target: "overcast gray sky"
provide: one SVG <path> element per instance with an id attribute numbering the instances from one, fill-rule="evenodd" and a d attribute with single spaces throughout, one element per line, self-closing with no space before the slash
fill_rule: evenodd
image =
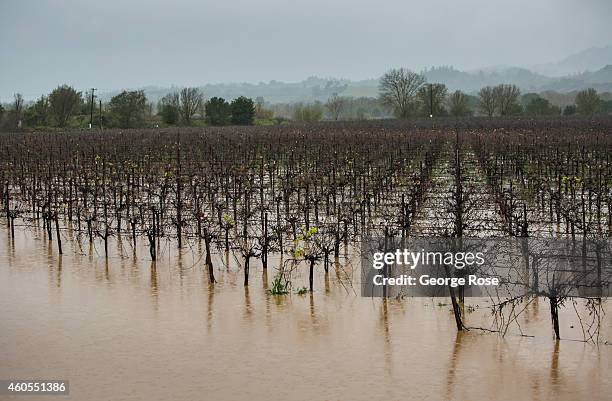
<path id="1" fill-rule="evenodd" d="M 434 65 L 453 65 L 461 69 L 472 69 L 494 65 L 529 65 L 555 61 L 585 48 L 608 45 L 612 42 L 612 0 L 310 0 L 301 2 L 284 0 L 140 0 L 0 0 L 0 98 L 11 97 L 13 92 L 20 91 L 28 98 L 45 93 L 63 82 L 82 88 L 95 87 L 105 90 L 137 87 L 147 85 L 197 85 L 220 82 L 298 81 L 312 75 L 356 79 L 378 77 L 388 68 L 403 66 L 416 69 Z"/>

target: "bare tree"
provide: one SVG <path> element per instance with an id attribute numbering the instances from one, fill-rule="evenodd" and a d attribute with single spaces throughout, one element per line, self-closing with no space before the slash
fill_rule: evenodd
<path id="1" fill-rule="evenodd" d="M 479 98 L 479 107 L 481 111 L 485 114 L 490 117 L 494 115 L 496 110 L 496 101 L 495 97 L 494 88 L 490 86 L 488 86 L 481 89 L 478 94 Z"/>
<path id="2" fill-rule="evenodd" d="M 513 114 L 521 107 L 518 103 L 518 99 L 520 95 L 520 89 L 516 85 L 510 84 L 501 84 L 493 88 L 493 95 L 495 102 L 497 110 L 502 117 L 508 115 Z"/>
<path id="3" fill-rule="evenodd" d="M 333 120 L 337 121 L 340 117 L 340 116 L 344 111 L 346 107 L 346 99 L 337 95 L 338 94 L 333 94 L 327 101 L 325 106 L 329 114 Z"/>
<path id="4" fill-rule="evenodd" d="M 439 83 L 431 83 L 423 86 L 417 91 L 417 96 L 422 108 L 424 114 L 428 115 L 431 117 L 445 113 L 444 106 L 444 102 L 447 95 L 447 89 L 446 85 Z"/>
<path id="5" fill-rule="evenodd" d="M 197 112 L 201 109 L 203 100 L 203 94 L 196 88 L 183 88 L 180 93 L 180 112 L 181 118 L 185 125 L 190 125 L 193 117 Z"/>
<path id="6" fill-rule="evenodd" d="M 408 118 L 415 107 L 415 95 L 418 90 L 425 82 L 425 78 L 421 75 L 404 68 L 393 69 L 384 74 L 380 81 L 379 88 L 381 101 L 388 105 L 393 106 L 398 117 L 403 118 Z"/>
<path id="7" fill-rule="evenodd" d="M 447 102 L 449 109 L 450 114 L 456 117 L 467 116 L 471 114 L 471 110 L 469 109 L 469 105 L 468 96 L 464 93 L 458 90 L 449 95 Z"/>

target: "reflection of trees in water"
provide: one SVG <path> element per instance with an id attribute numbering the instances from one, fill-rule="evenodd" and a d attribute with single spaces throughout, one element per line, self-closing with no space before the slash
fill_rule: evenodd
<path id="1" fill-rule="evenodd" d="M 559 381 L 560 373 L 559 365 L 560 345 L 560 341 L 555 341 L 551 355 L 550 371 L 550 375 L 551 381 L 553 385 L 554 390 Z"/>
<path id="2" fill-rule="evenodd" d="M 562 375 L 562 367 L 560 361 L 561 352 L 560 347 L 561 341 L 554 341 L 549 362 L 544 361 L 544 365 L 548 367 L 548 378 L 540 373 L 534 373 L 530 372 L 530 367 L 513 366 L 516 361 L 511 355 L 507 354 L 506 343 L 502 342 L 495 343 L 497 346 L 490 350 L 493 354 L 492 356 L 503 370 L 509 369 L 503 365 L 511 362 L 510 370 L 520 369 L 526 380 L 525 387 L 529 387 L 533 399 L 557 399 L 561 396 L 560 392 L 563 384 L 568 385 Z M 485 355 L 480 355 L 478 350 L 472 349 L 478 345 L 469 340 L 470 333 L 464 331 L 462 332 L 457 332 L 453 345 L 446 375 L 446 391 L 447 399 L 456 399 L 459 390 L 465 390 L 470 391 L 470 389 L 460 388 L 461 384 L 462 360 L 461 355 L 465 354 L 466 362 L 474 363 L 472 361 L 475 356 L 472 352 L 476 351 L 476 358 L 488 357 Z M 482 371 L 485 375 L 490 374 L 502 374 L 502 371 L 496 372 L 487 371 L 485 367 Z M 551 394 L 545 395 L 541 394 L 542 389 L 553 392 Z M 511 382 L 514 379 L 508 378 Z M 523 394 L 528 394 L 526 390 Z M 542 387 L 543 382 L 546 384 Z M 474 391 L 478 391 L 475 387 Z"/>
<path id="3" fill-rule="evenodd" d="M 207 286 L 208 293 L 207 304 L 207 311 L 206 318 L 207 332 L 210 333 L 213 325 L 214 315 L 214 305 L 215 287 L 213 283 L 208 283 Z"/>
<path id="4" fill-rule="evenodd" d="M 268 272 L 267 267 L 266 269 L 262 269 L 262 280 L 263 290 L 266 291 L 268 290 Z"/>
<path id="5" fill-rule="evenodd" d="M 314 294 L 310 291 L 309 298 L 309 313 L 312 325 L 316 325 L 317 323 L 317 317 L 315 305 L 314 300 Z"/>
<path id="6" fill-rule="evenodd" d="M 154 310 L 157 312 L 159 309 L 159 298 L 158 277 L 157 266 L 155 261 L 151 261 L 150 268 L 150 292 L 151 298 L 153 302 Z"/>
<path id="7" fill-rule="evenodd" d="M 109 264 L 108 259 L 105 259 L 104 264 L 104 270 L 105 280 L 109 283 L 111 282 L 110 277 Z"/>
<path id="8" fill-rule="evenodd" d="M 452 350 L 447 374 L 446 387 L 447 388 L 446 392 L 448 399 L 452 399 L 455 394 L 455 384 L 459 363 L 459 357 L 461 349 L 462 342 L 465 335 L 468 335 L 462 331 L 457 331 L 456 334 L 455 339 Z"/>
<path id="9" fill-rule="evenodd" d="M 244 303 L 245 307 L 244 312 L 244 316 L 248 318 L 248 320 L 250 320 L 253 314 L 251 300 L 248 286 L 244 286 Z"/>
<path id="10" fill-rule="evenodd" d="M 548 387 L 552 393 L 550 399 L 559 399 L 560 395 L 560 385 L 564 383 L 564 381 L 561 373 L 560 358 L 560 341 L 556 340 L 553 345 L 553 350 L 552 348 L 549 370 L 549 375 L 550 385 L 546 387 Z"/>
<path id="11" fill-rule="evenodd" d="M 528 325 L 532 320 L 537 321 L 539 317 L 539 309 L 540 307 L 539 302 L 539 298 L 535 297 L 525 310 L 525 311 L 524 315 L 525 321 Z"/>
<path id="12" fill-rule="evenodd" d="M 62 271 L 63 255 L 58 255 L 57 265 L 56 282 L 56 286 L 57 288 L 61 288 L 62 275 Z"/>
<path id="13" fill-rule="evenodd" d="M 381 315 L 380 322 L 382 327 L 384 352 L 385 366 L 385 370 L 388 377 L 392 379 L 393 373 L 393 345 L 391 339 L 390 324 L 389 319 L 388 302 L 389 302 L 387 298 L 383 298 L 381 308 Z"/>
<path id="14" fill-rule="evenodd" d="M 7 243 L 9 244 L 8 248 L 9 252 L 9 256 L 14 257 L 15 255 L 15 236 L 10 234 L 11 233 L 7 231 L 7 234 L 8 238 Z"/>

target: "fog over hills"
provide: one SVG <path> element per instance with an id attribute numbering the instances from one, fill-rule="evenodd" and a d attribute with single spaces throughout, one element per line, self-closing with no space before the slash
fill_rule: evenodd
<path id="1" fill-rule="evenodd" d="M 612 63 L 595 71 L 559 77 L 546 76 L 521 67 L 497 67 L 468 72 L 459 70 L 449 66 L 434 67 L 421 71 L 429 82 L 438 82 L 446 84 L 449 90 L 460 90 L 474 95 L 481 87 L 503 83 L 512 83 L 520 87 L 523 93 L 532 92 L 553 92 L 568 93 L 591 87 L 601 92 L 612 92 Z M 311 77 L 299 82 L 286 82 L 274 81 L 255 83 L 230 83 L 208 84 L 199 86 L 207 97 L 219 96 L 230 99 L 243 95 L 254 98 L 261 97 L 268 103 L 283 103 L 324 101 L 334 94 L 353 97 L 376 97 L 378 93 L 378 78 L 356 81 L 331 77 L 325 78 Z M 131 88 L 135 89 L 144 89 L 150 100 L 156 101 L 169 92 L 178 90 L 179 86 L 173 87 L 148 86 L 143 88 Z M 120 90 L 115 90 L 100 93 L 103 100 L 107 100 Z"/>
<path id="2" fill-rule="evenodd" d="M 463 71 L 451 66 L 430 67 L 420 71 L 426 78 L 428 82 L 437 82 L 446 84 L 450 91 L 459 90 L 475 95 L 481 87 L 503 83 L 512 83 L 520 87 L 522 92 L 549 92 L 570 93 L 591 87 L 601 92 L 612 92 L 612 46 L 597 48 L 591 48 L 569 56 L 556 62 L 529 67 L 500 66 L 486 67 Z M 354 80 L 332 77 L 320 77 L 312 76 L 297 82 L 285 82 L 274 80 L 256 83 L 236 82 L 202 84 L 195 82 L 191 84 L 203 90 L 206 97 L 218 96 L 230 99 L 240 96 L 255 98 L 261 97 L 268 103 L 286 103 L 324 101 L 334 94 L 352 97 L 377 97 L 379 77 L 361 80 Z M 114 95 L 125 89 L 143 89 L 150 100 L 155 102 L 165 95 L 179 89 L 180 85 L 161 86 L 157 85 L 100 90 L 98 94 L 103 101 L 108 101 Z M 34 100 L 33 96 L 25 96 L 26 100 Z M 2 94 L 6 101 L 11 100 L 6 94 Z M 571 73 L 561 74 L 563 70 Z M 88 88 L 78 88 L 84 91 Z"/>
<path id="3" fill-rule="evenodd" d="M 538 93 L 545 92 L 571 93 L 591 87 L 600 92 L 612 92 L 612 62 L 597 69 L 593 68 L 599 61 L 606 60 L 604 52 L 590 50 L 586 51 L 593 56 L 581 65 L 589 68 L 583 72 L 562 76 L 547 75 L 522 67 L 491 67 L 467 71 L 462 71 L 451 66 L 433 67 L 420 71 L 426 78 L 427 82 L 445 83 L 450 91 L 459 90 L 475 95 L 483 86 L 491 86 L 503 83 L 510 83 L 518 85 L 523 93 L 534 92 Z M 298 82 L 283 82 L 274 80 L 259 83 L 235 82 L 208 84 L 193 83 L 192 85 L 199 87 L 207 98 L 215 96 L 231 99 L 241 96 L 264 99 L 267 104 L 324 101 L 334 94 L 351 97 L 377 97 L 379 77 L 362 80 L 353 80 L 331 77 L 320 77 L 312 76 Z M 107 101 L 122 90 L 143 89 L 150 101 L 156 102 L 167 93 L 179 90 L 182 86 L 178 85 L 163 86 L 150 85 L 101 90 L 95 94 L 103 101 Z M 561 61 L 547 66 L 564 66 L 558 68 L 569 68 L 570 62 Z M 2 93 L 1 100 L 10 103 L 12 94 Z M 25 95 L 25 101 L 32 101 L 39 96 Z M 573 55 L 564 60 L 580 60 Z M 84 92 L 89 88 L 76 88 Z M 601 49 L 610 50 L 612 46 Z"/>
<path id="4" fill-rule="evenodd" d="M 604 47 L 598 47 L 590 48 L 575 54 L 573 54 L 557 62 L 545 64 L 536 65 L 529 67 L 532 71 L 545 75 L 555 77 L 559 77 L 576 74 L 584 72 L 590 72 L 598 70 L 604 66 L 608 65 L 612 65 L 612 44 Z"/>

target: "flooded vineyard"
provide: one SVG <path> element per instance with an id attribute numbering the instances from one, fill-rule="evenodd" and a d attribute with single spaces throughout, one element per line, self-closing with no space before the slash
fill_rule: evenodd
<path id="1" fill-rule="evenodd" d="M 70 399 L 107 400 L 280 399 L 470 399 L 605 400 L 612 391 L 612 380 L 608 372 L 612 357 L 612 324 L 606 299 L 547 292 L 508 301 L 506 310 L 487 299 L 455 297 L 374 299 L 360 296 L 361 276 L 360 240 L 365 236 L 389 238 L 431 237 L 452 238 L 567 238 L 579 244 L 588 240 L 609 245 L 612 229 L 612 121 L 530 120 L 490 119 L 436 126 L 381 122 L 268 127 L 112 131 L 63 134 L 21 133 L 0 136 L 0 177 L 2 184 L 2 222 L 0 226 L 0 377 L 42 377 L 53 371 L 55 378 L 70 380 Z M 509 319 L 507 326 L 494 324 L 501 317 Z"/>
<path id="2" fill-rule="evenodd" d="M 612 389 L 612 379 L 608 373 L 612 360 L 610 345 L 582 342 L 582 331 L 572 306 L 561 310 L 563 341 L 552 340 L 548 303 L 541 299 L 531 304 L 520 320 L 523 337 L 515 326 L 506 336 L 476 331 L 457 332 L 449 302 L 430 299 L 387 300 L 362 298 L 350 278 L 358 275 L 358 262 L 344 261 L 330 267 L 328 274 L 318 268 L 313 293 L 276 296 L 269 294 L 275 269 L 254 265 L 248 287 L 243 285 L 242 267 L 230 258 L 228 264 L 223 254 L 213 256 L 217 283 L 210 284 L 197 249 L 178 252 L 171 246 L 161 246 L 159 261 L 119 256 L 120 246 L 114 240 L 110 246 L 113 256 L 105 259 L 99 241 L 93 248 L 73 253 L 74 244 L 66 242 L 66 254 L 59 256 L 41 232 L 18 232 L 13 241 L 5 228 L 0 231 L 0 319 L 1 377 L 40 377 L 52 375 L 70 380 L 70 400 L 135 400 L 252 399 L 273 394 L 274 399 L 303 400 L 306 394 L 313 399 L 391 399 L 606 400 Z M 468 316 L 468 322 L 487 324 L 492 318 L 489 310 L 477 307 L 479 299 L 468 301 L 476 307 Z M 295 286 L 308 286 L 307 268 L 291 277 Z M 612 327 L 608 316 L 600 337 L 609 341 Z M 278 265 L 278 256 L 270 259 L 270 266 Z M 28 396 L 14 396 L 15 400 L 29 400 Z"/>

